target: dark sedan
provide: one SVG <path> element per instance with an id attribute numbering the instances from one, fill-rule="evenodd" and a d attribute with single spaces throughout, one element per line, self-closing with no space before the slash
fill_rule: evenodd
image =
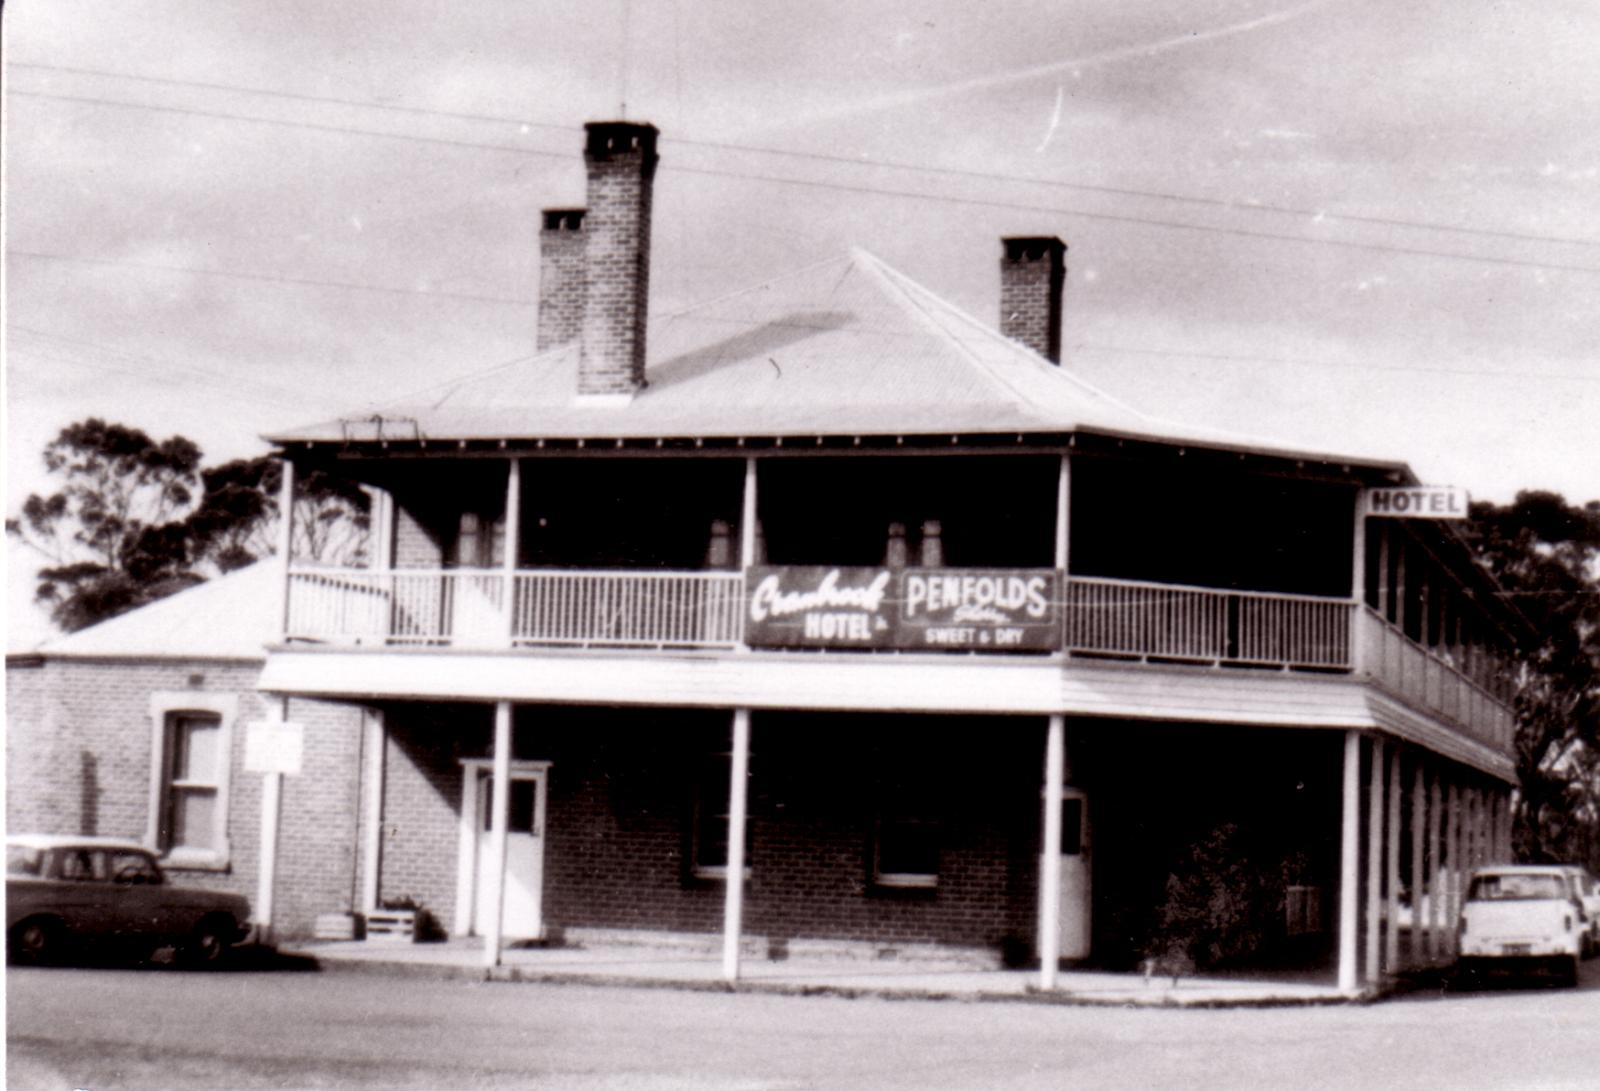
<path id="1" fill-rule="evenodd" d="M 7 838 L 6 921 L 9 958 L 15 962 L 41 964 L 89 954 L 117 954 L 145 958 L 162 948 L 173 947 L 179 960 L 195 966 L 216 963 L 248 935 L 249 903 L 239 895 L 170 885 L 152 852 L 136 842 L 106 838 L 14 835 Z"/>

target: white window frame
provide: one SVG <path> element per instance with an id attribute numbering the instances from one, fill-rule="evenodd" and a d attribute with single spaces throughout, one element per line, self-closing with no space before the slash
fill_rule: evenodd
<path id="1" fill-rule="evenodd" d="M 725 881 L 728 873 L 727 864 L 703 864 L 699 855 L 702 828 L 707 820 L 729 824 L 731 838 L 731 773 L 721 781 L 720 810 L 708 812 L 705 790 L 709 785 L 702 768 L 695 768 L 694 773 L 691 824 L 688 848 L 690 876 L 696 880 Z M 701 763 L 713 760 L 732 764 L 732 750 L 727 748 L 718 748 L 702 753 L 699 758 Z M 748 880 L 753 874 L 750 849 L 752 845 L 746 844 L 746 863 L 742 870 L 743 877 Z M 747 840 L 751 837 L 749 818 L 747 813 L 745 835 Z"/>
<path id="2" fill-rule="evenodd" d="M 165 868 L 179 870 L 226 870 L 230 865 L 229 815 L 233 749 L 232 739 L 239 703 L 237 695 L 186 691 L 157 691 L 151 695 L 149 705 L 151 721 L 151 768 L 145 844 L 155 852 Z M 216 717 L 219 729 L 216 803 L 209 849 L 188 847 L 169 850 L 161 843 L 161 818 L 169 788 L 166 773 L 169 765 L 173 717 L 191 714 Z"/>

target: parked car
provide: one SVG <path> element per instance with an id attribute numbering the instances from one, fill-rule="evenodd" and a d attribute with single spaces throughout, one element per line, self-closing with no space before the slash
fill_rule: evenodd
<path id="1" fill-rule="evenodd" d="M 204 965 L 217 962 L 248 935 L 249 902 L 239 895 L 174 886 L 168 882 L 152 852 L 136 842 L 106 838 L 14 835 L 7 838 L 6 919 L 8 955 L 12 961 L 37 964 L 59 961 L 73 955 L 106 954 L 147 957 L 162 947 L 174 947 L 181 962 Z"/>
<path id="2" fill-rule="evenodd" d="M 1472 874 L 1459 922 L 1458 972 L 1469 975 L 1486 969 L 1552 969 L 1567 983 L 1575 986 L 1590 924 L 1574 880 L 1564 868 L 1553 866 L 1501 866 L 1479 869 Z"/>
<path id="3" fill-rule="evenodd" d="M 1563 870 L 1567 872 L 1584 907 L 1588 925 L 1585 948 L 1585 956 L 1590 957 L 1600 953 L 1600 881 L 1587 868 L 1577 865 L 1564 865 Z"/>

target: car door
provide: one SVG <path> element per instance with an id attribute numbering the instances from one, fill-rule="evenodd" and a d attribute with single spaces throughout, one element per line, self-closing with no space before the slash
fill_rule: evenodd
<path id="1" fill-rule="evenodd" d="M 54 895 L 58 912 L 73 935 L 84 942 L 95 943 L 103 939 L 113 924 L 104 853 L 91 847 L 65 847 L 54 850 L 54 857 L 49 874 L 55 881 Z"/>
<path id="2" fill-rule="evenodd" d="M 160 871 L 147 853 L 131 850 L 116 850 L 108 853 L 108 873 L 114 906 L 112 931 L 120 938 L 129 940 L 149 938 L 153 943 L 177 935 L 182 929 L 182 922 L 175 920 L 173 907 L 168 905 Z"/>

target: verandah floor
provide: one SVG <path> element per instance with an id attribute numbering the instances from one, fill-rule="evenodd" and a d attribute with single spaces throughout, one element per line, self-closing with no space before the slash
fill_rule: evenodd
<path id="1" fill-rule="evenodd" d="M 1286 974 L 1268 978 L 1212 975 L 1172 977 L 1089 970 L 1062 970 L 1054 992 L 1040 991 L 1038 970 L 972 969 L 941 962 L 905 958 L 870 960 L 789 958 L 779 961 L 751 958 L 742 961 L 738 990 L 799 994 L 858 995 L 927 999 L 1056 1001 L 1083 1004 L 1157 1006 L 1237 1006 L 1342 1002 L 1348 1000 L 1325 975 Z M 712 989 L 725 988 L 720 957 L 693 950 L 674 950 L 636 946 L 514 947 L 504 950 L 500 967 L 485 968 L 481 941 L 470 938 L 434 943 L 344 941 L 308 943 L 285 948 L 286 953 L 312 958 L 325 970 L 409 973 L 510 981 L 553 982 Z"/>

